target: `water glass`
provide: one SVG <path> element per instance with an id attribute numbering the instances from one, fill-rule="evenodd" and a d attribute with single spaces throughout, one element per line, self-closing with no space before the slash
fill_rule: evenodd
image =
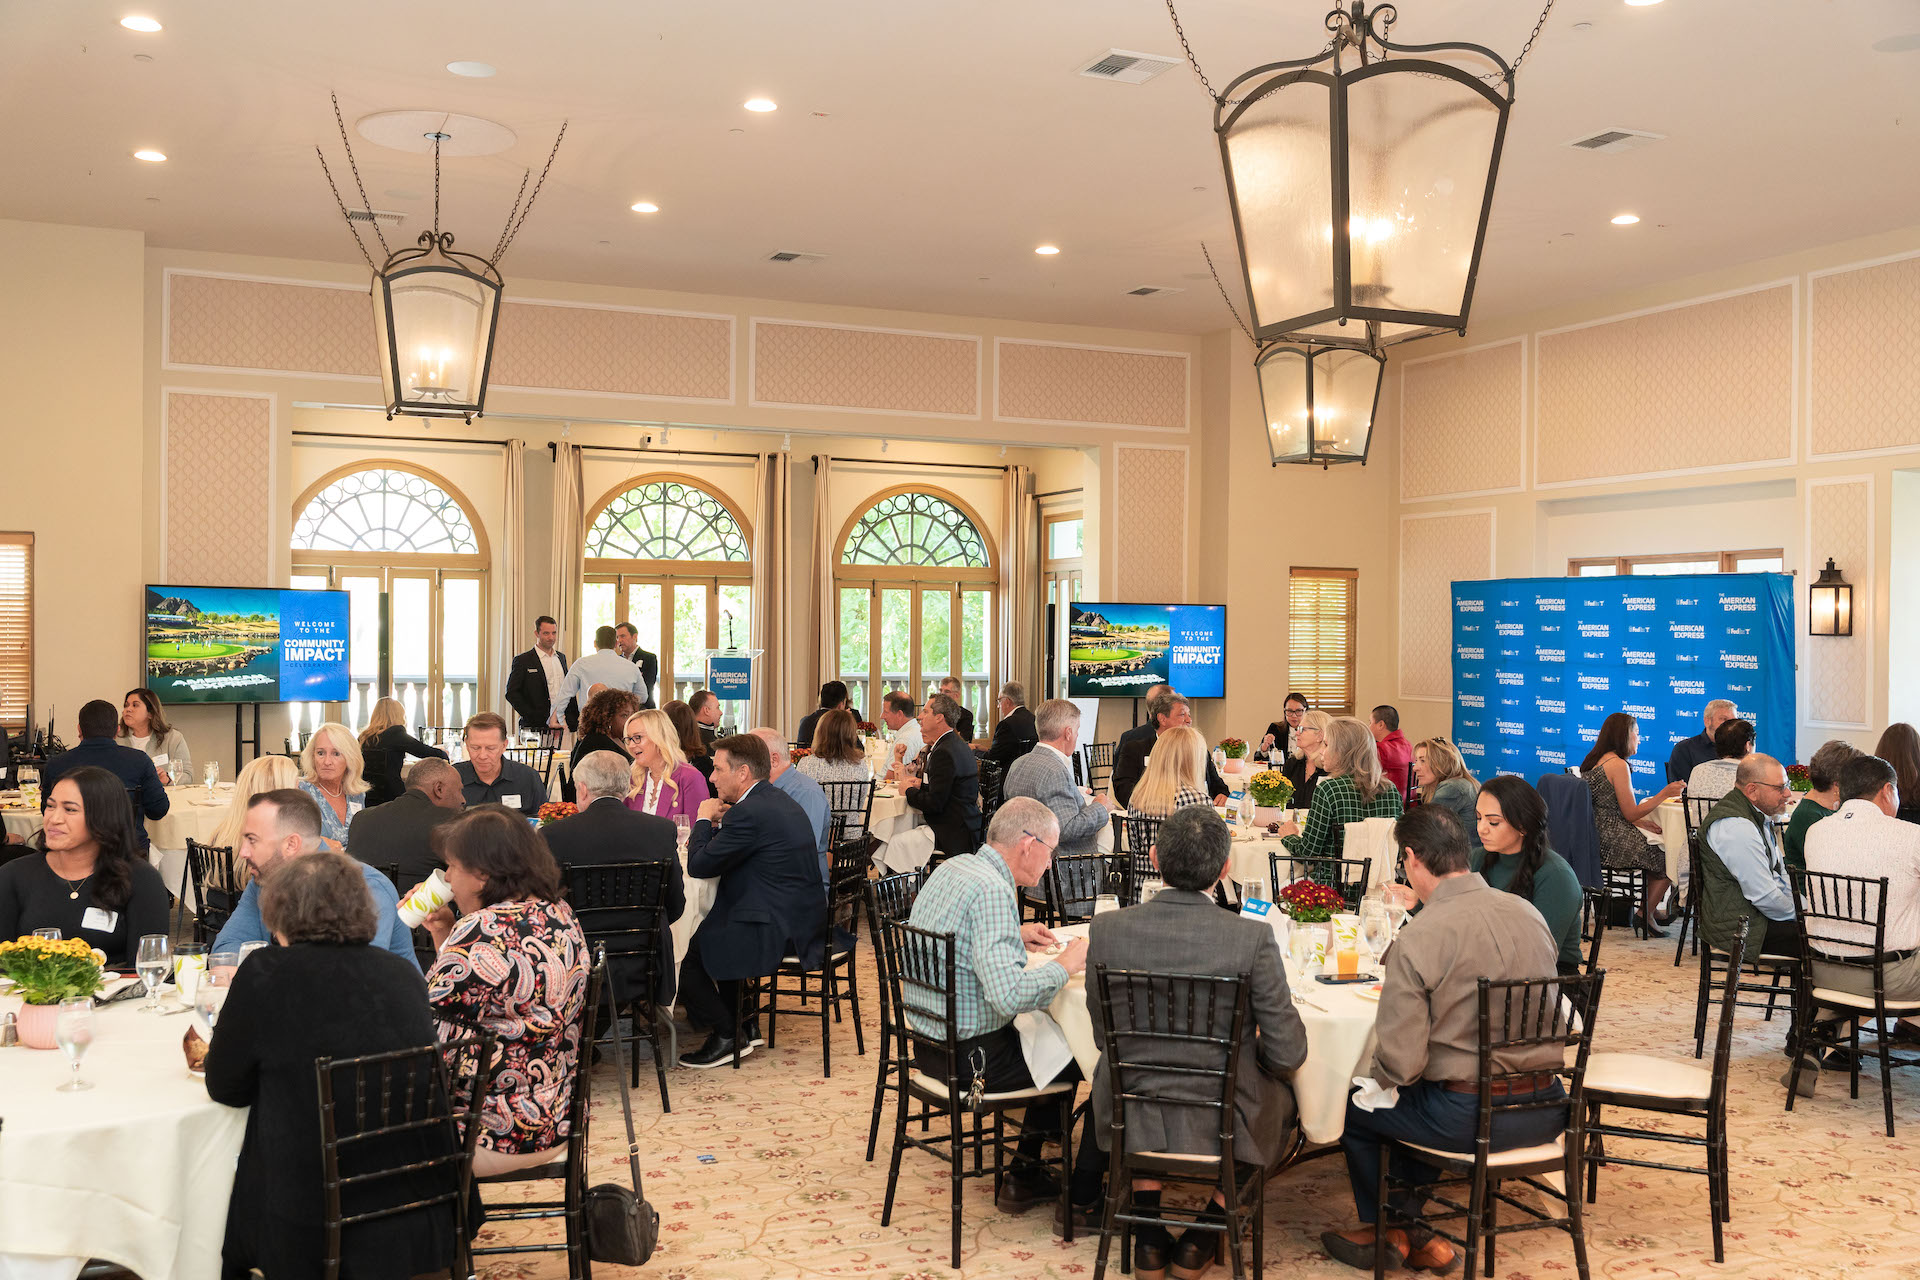
<path id="1" fill-rule="evenodd" d="M 56 927 L 38 928 L 32 931 L 32 936 L 50 941 L 58 941 L 62 939 L 62 931 Z"/>
<path id="2" fill-rule="evenodd" d="M 1376 965 L 1392 943 L 1393 928 L 1391 917 L 1383 900 L 1368 900 L 1361 905 L 1361 936 Z"/>
<path id="3" fill-rule="evenodd" d="M 72 1075 L 68 1082 L 56 1087 L 57 1091 L 74 1092 L 89 1090 L 95 1086 L 80 1079 L 81 1062 L 93 1039 L 94 1027 L 93 1000 L 89 997 L 60 1002 L 56 1016 L 55 1033 L 56 1043 L 66 1055 L 72 1069 Z"/>
<path id="4" fill-rule="evenodd" d="M 690 838 L 692 819 L 687 815 L 681 814 L 675 816 L 676 835 L 679 852 L 684 855 Z"/>
<path id="5" fill-rule="evenodd" d="M 250 941 L 240 945 L 238 953 L 238 960 L 241 964 L 253 953 L 270 945 L 268 941 Z"/>
<path id="6" fill-rule="evenodd" d="M 232 973 L 212 966 L 201 978 L 196 988 L 193 1005 L 196 1027 L 204 1038 L 211 1042 L 232 978 Z"/>
<path id="7" fill-rule="evenodd" d="M 237 950 L 224 950 L 210 954 L 208 965 L 207 975 L 220 982 L 230 982 L 239 965 L 240 955 Z"/>
<path id="8" fill-rule="evenodd" d="M 147 991 L 147 1000 L 141 1007 L 142 1012 L 157 1012 L 160 1008 L 157 993 L 158 987 L 173 970 L 170 936 L 163 934 L 148 934 L 140 938 L 136 955 L 136 972 Z"/>
<path id="9" fill-rule="evenodd" d="M 1095 897 L 1093 901 L 1093 912 L 1095 916 L 1120 909 L 1120 904 L 1117 895 L 1103 894 Z"/>

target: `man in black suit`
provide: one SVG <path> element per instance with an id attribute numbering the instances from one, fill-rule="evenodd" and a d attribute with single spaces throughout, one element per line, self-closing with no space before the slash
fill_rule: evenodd
<path id="1" fill-rule="evenodd" d="M 589 752 L 572 770 L 580 807 L 577 815 L 546 826 L 542 832 L 566 882 L 568 866 L 612 863 L 661 862 L 667 865 L 659 927 L 655 988 L 651 994 L 661 1007 L 671 1007 L 675 986 L 670 925 L 681 917 L 685 908 L 684 884 L 677 846 L 677 830 L 672 820 L 627 809 L 623 801 L 629 785 L 629 761 L 612 751 Z M 610 967 L 615 1001 L 622 1004 L 648 994 L 635 989 L 647 967 L 644 956 L 619 954 L 610 940 Z M 597 930 L 622 930 L 644 925 L 639 912 L 619 914 L 595 911 L 582 924 Z"/>
<path id="2" fill-rule="evenodd" d="M 999 765 L 1003 776 L 1012 763 L 1034 748 L 1038 740 L 1034 714 L 1024 704 L 1024 687 L 1020 682 L 1010 681 L 1002 686 L 998 702 L 999 718 L 993 730 L 991 744 L 984 757 Z"/>
<path id="3" fill-rule="evenodd" d="M 1112 794 L 1122 806 L 1127 803 L 1135 786 L 1143 775 L 1148 756 L 1157 737 L 1169 728 L 1193 724 L 1190 704 L 1166 685 L 1158 685 L 1151 691 L 1147 700 L 1148 718 L 1146 723 L 1123 734 L 1117 746 L 1112 773 Z M 1209 755 L 1206 767 L 1206 792 L 1218 805 L 1229 795 L 1228 789 L 1215 768 Z"/>
<path id="4" fill-rule="evenodd" d="M 708 689 L 703 688 L 691 693 L 688 703 L 703 741 L 711 753 L 719 737 L 719 726 L 722 715 L 722 704 L 717 695 Z"/>
<path id="5" fill-rule="evenodd" d="M 924 741 L 928 743 L 924 773 L 904 782 L 905 803 L 919 811 L 934 832 L 936 853 L 948 856 L 977 852 L 981 827 L 978 760 L 960 734 L 952 726 L 962 711 L 951 697 L 943 693 L 935 693 L 920 710 L 919 721 Z"/>
<path id="6" fill-rule="evenodd" d="M 640 647 L 637 632 L 629 622 L 620 622 L 615 626 L 616 651 L 639 666 L 643 687 L 638 693 L 642 700 L 642 709 L 655 709 L 654 691 L 658 682 L 659 665 L 657 655 Z"/>
<path id="7" fill-rule="evenodd" d="M 701 803 L 689 840 L 686 867 L 688 876 L 719 879 L 713 907 L 694 935 L 681 968 L 679 995 L 690 1020 L 711 1032 L 701 1049 L 680 1057 L 681 1065 L 708 1069 L 731 1061 L 736 1046 L 732 1035 L 740 981 L 772 974 L 786 955 L 795 955 L 807 969 L 817 967 L 822 959 L 825 898 L 814 831 L 800 805 L 769 782 L 771 760 L 764 741 L 748 733 L 721 738 L 715 743 L 712 782 L 716 796 Z M 755 1025 L 749 1024 L 739 1048 L 742 1057 L 762 1041 Z"/>
<path id="8" fill-rule="evenodd" d="M 818 707 L 804 716 L 792 741 L 803 747 L 811 749 L 815 732 L 819 719 L 830 710 L 849 708 L 850 692 L 846 684 L 839 680 L 831 680 L 821 685 Z"/>
<path id="9" fill-rule="evenodd" d="M 464 805 L 462 780 L 454 766 L 443 759 L 429 758 L 415 762 L 405 773 L 406 790 L 391 802 L 363 809 L 353 817 L 348 832 L 347 847 L 356 860 L 380 870 L 392 865 L 399 868 L 398 886 L 403 894 L 446 865 L 432 848 L 433 829 L 460 813 Z"/>
<path id="10" fill-rule="evenodd" d="M 84 766 L 102 767 L 123 781 L 136 816 L 136 827 L 143 853 L 150 842 L 144 822 L 137 821 L 140 814 L 151 820 L 165 816 L 170 811 L 170 799 L 148 755 L 139 749 L 115 743 L 120 711 L 113 703 L 95 699 L 82 706 L 78 718 L 79 744 L 48 761 L 39 768 L 43 811 L 51 801 L 54 785 L 63 775 Z"/>
<path id="11" fill-rule="evenodd" d="M 505 690 L 505 698 L 518 715 L 521 728 L 546 733 L 553 711 L 553 699 L 557 696 L 568 667 L 567 656 L 556 648 L 558 629 L 554 618 L 543 615 L 536 619 L 536 645 L 513 659 Z M 579 709 L 577 702 L 570 700 L 565 707 L 565 720 L 569 730 L 577 730 Z"/>
<path id="12" fill-rule="evenodd" d="M 950 675 L 940 681 L 940 692 L 952 699 L 959 717 L 951 722 L 951 726 L 960 736 L 963 743 L 971 744 L 975 737 L 975 720 L 971 710 L 965 706 L 962 682 L 957 677 Z"/>

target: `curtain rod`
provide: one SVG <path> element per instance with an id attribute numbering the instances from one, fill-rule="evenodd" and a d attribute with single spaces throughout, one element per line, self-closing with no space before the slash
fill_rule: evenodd
<path id="1" fill-rule="evenodd" d="M 894 460 L 888 457 L 872 458 L 846 457 L 816 454 L 811 456 L 817 471 L 818 463 L 824 458 L 829 462 L 881 465 L 891 465 L 903 467 L 936 467 L 956 469 L 977 469 L 1005 472 L 1011 468 L 1005 464 L 973 464 L 946 462 L 907 460 Z"/>
<path id="2" fill-rule="evenodd" d="M 307 437 L 325 439 L 345 439 L 374 440 L 397 445 L 425 444 L 429 443 L 479 445 L 503 448 L 510 444 L 512 440 L 490 440 L 469 438 L 432 437 L 416 438 L 374 434 L 303 430 L 295 430 L 290 433 L 292 437 Z"/>
<path id="3" fill-rule="evenodd" d="M 762 453 L 732 452 L 713 450 L 694 450 L 643 448 L 638 447 L 582 445 L 576 447 L 582 451 L 612 452 L 622 454 L 661 455 L 718 458 L 760 459 Z M 547 445 L 551 459 L 557 456 L 556 442 L 550 440 Z"/>
<path id="4" fill-rule="evenodd" d="M 1039 499 L 1076 493 L 1085 494 L 1084 486 L 1075 486 L 1077 487 L 1066 488 L 1039 493 L 1032 495 L 1035 499 Z"/>

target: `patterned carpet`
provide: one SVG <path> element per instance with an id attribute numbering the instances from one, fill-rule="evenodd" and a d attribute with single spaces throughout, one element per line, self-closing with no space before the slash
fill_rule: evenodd
<path id="1" fill-rule="evenodd" d="M 863 1161 L 876 1051 L 872 973 L 862 954 L 862 1004 L 868 1020 L 867 1057 L 855 1057 L 851 1026 L 839 1026 L 833 1044 L 834 1076 L 821 1078 L 818 1022 L 783 1018 L 776 1051 L 759 1050 L 740 1070 L 669 1071 L 674 1111 L 663 1116 L 650 1074 L 635 1098 L 646 1193 L 662 1215 L 662 1247 L 644 1273 L 673 1280 L 770 1280 L 777 1277 L 878 1277 L 901 1280 L 950 1275 L 948 1193 L 943 1164 L 912 1150 L 905 1154 L 892 1226 L 880 1227 L 887 1165 L 886 1127 L 874 1164 Z M 1897 1140 L 1885 1138 L 1876 1078 L 1863 1077 L 1860 1099 L 1849 1100 L 1845 1076 L 1824 1078 L 1815 1096 L 1783 1111 L 1784 1019 L 1742 1010 L 1736 1032 L 1731 1085 L 1732 1207 L 1724 1266 L 1713 1266 L 1704 1179 L 1654 1171 L 1602 1169 L 1598 1204 L 1587 1210 L 1592 1273 L 1606 1278 L 1710 1275 L 1749 1280 L 1846 1275 L 1851 1279 L 1920 1275 L 1919 1082 L 1912 1071 L 1894 1073 Z M 1696 967 L 1672 967 L 1673 944 L 1615 932 L 1603 944 L 1607 981 L 1595 1048 L 1689 1056 Z M 1287 1280 L 1357 1276 L 1319 1251 L 1318 1233 L 1354 1221 L 1343 1161 L 1337 1155 L 1304 1163 L 1269 1183 L 1266 1205 L 1266 1274 Z M 1046 1208 L 1015 1218 L 996 1213 L 987 1178 L 966 1186 L 962 1273 L 971 1277 L 1092 1277 L 1098 1236 L 1065 1245 L 1053 1236 Z M 1571 1245 L 1561 1232 L 1532 1232 L 1502 1239 L 1497 1274 L 1516 1280 L 1561 1280 L 1574 1274 Z M 619 1103 L 610 1066 L 596 1070 L 592 1180 L 625 1177 Z M 567 1274 L 562 1254 L 489 1259 L 479 1273 L 491 1280 L 554 1280 Z M 483 1232 L 482 1244 L 559 1238 L 543 1225 L 512 1225 Z M 1696 1153 L 1663 1144 L 1651 1157 L 1682 1164 Z"/>

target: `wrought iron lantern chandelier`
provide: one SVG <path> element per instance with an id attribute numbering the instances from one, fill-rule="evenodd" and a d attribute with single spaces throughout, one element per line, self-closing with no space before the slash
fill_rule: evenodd
<path id="1" fill-rule="evenodd" d="M 483 414 L 504 281 L 497 267 L 531 210 L 567 129 L 564 121 L 532 195 L 527 194 L 528 170 L 491 255 L 484 256 L 454 249 L 454 234 L 440 229 L 441 145 L 450 135 L 437 131 L 427 134 L 435 156 L 433 229 L 420 233 L 416 245 L 390 249 L 367 200 L 336 98 L 334 111 L 364 213 L 358 220 L 370 222 L 386 258 L 376 266 L 356 223 L 355 211 L 348 211 L 322 153 L 315 149 L 351 233 L 372 271 L 377 348 L 387 416 L 459 417 L 469 421 Z"/>
<path id="2" fill-rule="evenodd" d="M 1313 345 L 1284 339 L 1262 347 L 1255 361 L 1272 462 L 1328 466 L 1334 463 L 1366 462 L 1385 361 L 1378 353 L 1342 347 Z"/>

